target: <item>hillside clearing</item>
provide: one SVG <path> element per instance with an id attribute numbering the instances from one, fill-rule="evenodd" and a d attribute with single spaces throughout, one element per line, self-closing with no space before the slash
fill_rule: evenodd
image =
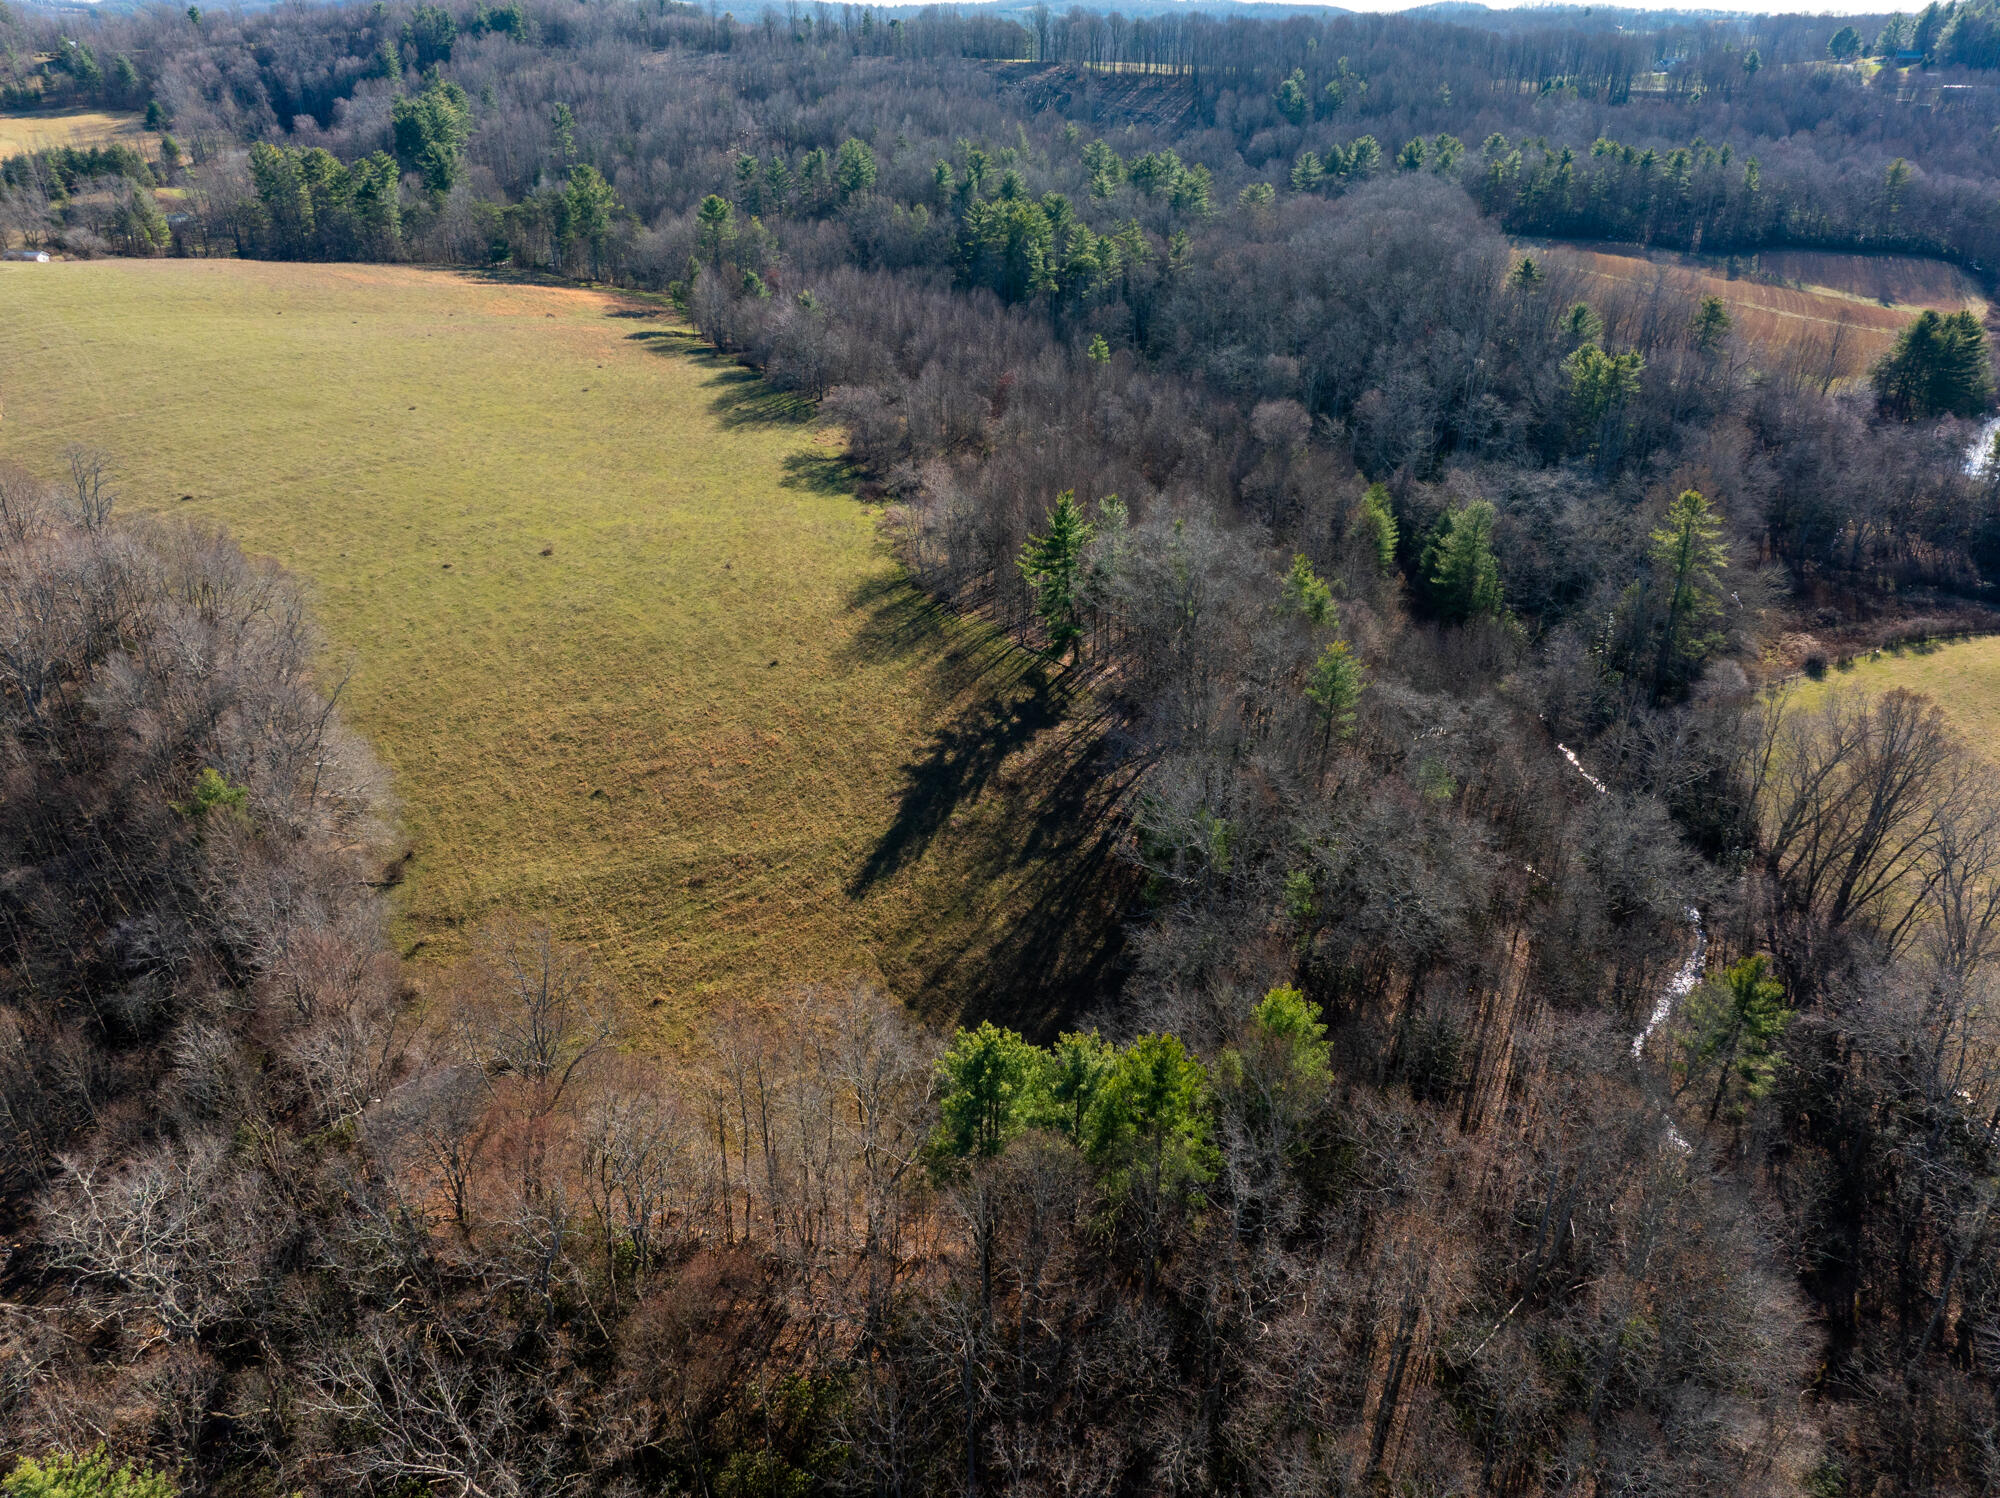
<path id="1" fill-rule="evenodd" d="M 1841 296 L 1910 310 L 1933 308 L 1943 311 L 1984 310 L 1985 303 L 1977 283 L 1965 271 L 1944 261 L 1909 256 L 1849 254 L 1806 250 L 1765 251 L 1749 259 L 1748 268 L 1753 274 L 1773 276 L 1813 293 Z"/>
<path id="2" fill-rule="evenodd" d="M 306 579 L 336 667 L 352 671 L 344 706 L 393 771 L 412 855 L 399 897 L 401 945 L 425 959 L 450 959 L 496 914 L 549 915 L 559 934 L 591 945 L 629 993 L 679 1016 L 691 1005 L 861 972 L 938 1011 L 1007 1006 L 1011 991 L 1088 992 L 1114 948 L 1093 916 L 1120 884 L 1099 875 L 1115 818 L 1081 816 L 1053 842 L 1035 835 L 1053 796 L 1088 794 L 1090 741 L 1005 640 L 932 607 L 905 583 L 841 464 L 838 439 L 797 403 L 711 355 L 653 306 L 592 291 L 407 268 L 113 260 L 0 269 L 0 457 L 51 473 L 69 443 L 103 446 L 119 465 L 124 505 L 218 523 Z"/>
<path id="3" fill-rule="evenodd" d="M 83 110 L 70 110 L 39 113 L 0 114 L 0 159 L 60 147 L 83 147 L 120 142 L 144 149 L 147 139 L 141 115 L 135 112 L 114 112 Z"/>
<path id="4" fill-rule="evenodd" d="M 1896 256 L 1871 256 L 1805 251 L 1777 251 L 1740 259 L 1733 277 L 1726 261 L 1597 244 L 1579 245 L 1545 241 L 1521 241 L 1523 247 L 1557 265 L 1574 269 L 1608 296 L 1648 296 L 1656 286 L 1690 296 L 1718 296 L 1730 311 L 1737 333 L 1771 355 L 1817 347 L 1835 360 L 1841 377 L 1850 378 L 1866 371 L 1921 309 L 1971 310 L 1983 317 L 1987 308 L 1970 276 L 1943 262 Z M 1841 348 L 1829 348 L 1834 333 L 1840 333 Z"/>

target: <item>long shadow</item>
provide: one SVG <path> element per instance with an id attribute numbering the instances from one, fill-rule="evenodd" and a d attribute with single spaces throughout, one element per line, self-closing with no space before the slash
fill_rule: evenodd
<path id="1" fill-rule="evenodd" d="M 785 425 L 795 426 L 809 424 L 817 414 L 814 404 L 802 395 L 773 389 L 755 372 L 740 366 L 728 365 L 710 355 L 718 370 L 706 384 L 718 391 L 710 406 L 722 426 L 729 427 Z"/>
<path id="2" fill-rule="evenodd" d="M 966 626 L 960 616 L 916 585 L 906 574 L 898 570 L 873 574 L 849 594 L 848 607 L 861 615 L 854 637 L 837 652 L 840 663 L 849 667 L 921 656 L 932 664 L 938 689 L 956 696 L 981 683 L 990 691 L 1014 688 L 1023 677 L 1041 672 L 1041 664 L 996 631 Z"/>
<path id="3" fill-rule="evenodd" d="M 627 340 L 639 343 L 664 357 L 683 358 L 708 368 L 712 372 L 706 386 L 716 391 L 710 407 L 721 425 L 728 427 L 752 425 L 806 425 L 817 415 L 815 405 L 803 395 L 773 389 L 754 371 L 723 358 L 691 332 L 680 328 L 640 329 L 626 335 Z"/>
<path id="4" fill-rule="evenodd" d="M 937 930 L 915 915 L 895 939 L 908 958 L 898 987 L 934 1019 L 971 1023 L 990 1018 L 1033 1038 L 1046 1040 L 1115 993 L 1126 969 L 1126 928 L 1139 907 L 1142 883 L 1135 867 L 1118 853 L 1125 826 L 1124 804 L 1137 778 L 1135 769 L 1111 769 L 1097 725 L 1064 718 L 1036 738 L 986 793 L 1001 799 L 1001 814 L 980 819 L 969 837 L 954 837 L 943 853 L 944 864 L 929 876 L 957 888 L 997 892 L 978 922 Z"/>
<path id="5" fill-rule="evenodd" d="M 858 475 L 853 465 L 842 455 L 815 451 L 794 453 L 783 459 L 784 477 L 779 480 L 779 487 L 830 496 L 851 496 L 856 488 Z"/>
<path id="6" fill-rule="evenodd" d="M 1024 698 L 1006 692 L 987 695 L 957 720 L 936 731 L 918 759 L 906 766 L 897 815 L 848 886 L 850 897 L 859 898 L 921 856 L 949 823 L 953 814 L 983 794 L 1006 759 L 1058 721 L 1059 710 L 1049 687 L 1044 682 Z"/>
<path id="7" fill-rule="evenodd" d="M 1142 883 L 1133 867 L 1118 857 L 1116 830 L 1099 833 L 1069 856 L 1066 877 L 1046 882 L 1033 904 L 1021 913 L 974 964 L 962 956 L 937 965 L 927 976 L 927 984 L 937 994 L 955 996 L 958 1015 L 969 1024 L 988 1018 L 1044 1044 L 1116 996 L 1128 967 L 1127 929 L 1140 908 Z"/>

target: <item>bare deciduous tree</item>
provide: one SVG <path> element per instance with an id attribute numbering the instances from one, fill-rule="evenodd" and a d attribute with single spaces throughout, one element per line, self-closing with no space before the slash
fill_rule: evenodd
<path id="1" fill-rule="evenodd" d="M 45 1241 L 56 1263 L 99 1296 L 104 1316 L 134 1334 L 140 1342 L 192 1340 L 241 1309 L 259 1284 L 258 1180 L 233 1168 L 226 1141 L 206 1136 L 185 1145 L 159 1145 L 122 1165 L 103 1167 L 72 1156 L 60 1161 L 60 1174 L 45 1193 L 38 1210 Z"/>

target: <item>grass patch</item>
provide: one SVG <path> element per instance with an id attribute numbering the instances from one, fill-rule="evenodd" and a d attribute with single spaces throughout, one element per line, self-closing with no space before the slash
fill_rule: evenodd
<path id="1" fill-rule="evenodd" d="M 1800 681 L 1793 700 L 1800 707 L 1816 706 L 1829 690 L 1856 691 L 1874 695 L 1900 687 L 1932 697 L 1975 754 L 2000 766 L 2000 635 L 1944 643 L 1920 642 L 1861 656 L 1827 671 L 1822 681 Z"/>
<path id="2" fill-rule="evenodd" d="M 670 1024 L 702 1003 L 862 972 L 938 1015 L 988 1012 L 1040 1029 L 1109 979 L 1125 882 L 1110 855 L 1116 806 L 1093 767 L 1097 742 L 1030 661 L 989 630 L 938 609 L 909 585 L 879 539 L 877 510 L 855 498 L 836 434 L 647 306 L 599 292 L 408 268 L 111 260 L 49 266 L 0 265 L 0 367 L 9 371 L 0 455 L 51 472 L 69 442 L 105 446 L 123 469 L 123 505 L 213 520 L 303 577 L 349 684 L 346 710 L 393 770 L 413 859 L 399 891 L 399 941 L 422 961 L 449 959 L 496 913 L 546 914 Z"/>
<path id="3" fill-rule="evenodd" d="M 82 147 L 121 143 L 144 149 L 148 143 L 140 113 L 84 110 L 63 110 L 31 113 L 0 114 L 0 159 L 60 147 Z"/>

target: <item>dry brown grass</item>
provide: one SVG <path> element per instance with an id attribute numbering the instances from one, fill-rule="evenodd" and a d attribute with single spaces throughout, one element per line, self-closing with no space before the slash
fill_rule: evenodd
<path id="1" fill-rule="evenodd" d="M 1876 652 L 1831 669 L 1821 681 L 1801 681 L 1796 690 L 1796 703 L 1801 708 L 1816 708 L 1833 689 L 1876 695 L 1900 687 L 1934 699 L 1975 756 L 1991 763 L 2000 762 L 2000 637 L 1988 637 L 1945 643 L 1922 643 Z"/>
<path id="2" fill-rule="evenodd" d="M 84 147 L 117 142 L 148 150 L 150 140 L 143 128 L 143 117 L 135 112 L 114 112 L 83 110 L 0 114 L 0 159 L 60 147 Z"/>
<path id="3" fill-rule="evenodd" d="M 1967 308 L 1982 312 L 1985 304 L 1976 283 L 1966 272 L 1945 262 L 1906 256 L 1845 254 L 1785 249 L 1756 256 L 1751 265 L 1756 272 L 1775 276 L 1814 292 L 1890 304 L 1905 309 L 1930 307 L 1950 312 Z"/>
<path id="4" fill-rule="evenodd" d="M 1650 294 L 1657 288 L 1691 298 L 1718 296 L 1729 309 L 1737 334 L 1770 356 L 1827 344 L 1837 331 L 1840 335 L 1839 362 L 1843 376 L 1856 375 L 1884 353 L 1919 309 L 1972 310 L 1983 316 L 1987 307 L 1970 278 L 1952 265 L 1909 257 L 1853 255 L 1805 251 L 1772 252 L 1738 264 L 1743 273 L 1731 278 L 1723 266 L 1689 257 L 1607 247 L 1543 243 L 1531 247 L 1553 266 L 1569 268 L 1610 293 Z M 1778 284 L 1765 276 L 1799 284 Z"/>

